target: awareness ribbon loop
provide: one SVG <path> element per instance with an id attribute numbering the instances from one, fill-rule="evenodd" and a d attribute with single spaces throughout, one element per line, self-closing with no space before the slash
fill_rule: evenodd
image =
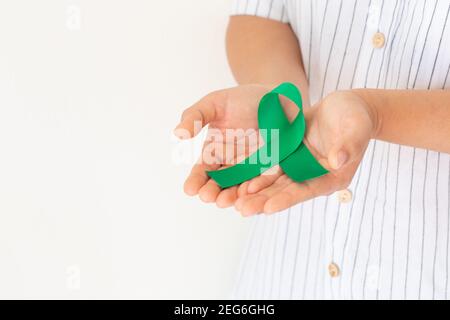
<path id="1" fill-rule="evenodd" d="M 220 187 L 225 188 L 237 185 L 260 175 L 269 169 L 279 164 L 285 173 L 293 180 L 297 182 L 301 182 L 315 178 L 328 173 L 319 163 L 314 157 L 303 142 L 306 128 L 306 124 L 303 112 L 301 93 L 293 83 L 283 83 L 265 95 L 260 101 L 258 111 L 258 123 L 260 131 L 271 134 L 261 134 L 266 143 L 249 157 L 243 161 L 231 167 L 219 170 L 207 172 L 208 176 L 215 181 Z M 282 95 L 289 99 L 296 104 L 299 109 L 297 117 L 291 122 L 287 119 L 280 102 L 279 95 Z M 278 134 L 278 139 L 273 139 L 274 132 Z M 273 153 L 278 153 L 276 157 Z M 266 163 L 268 158 L 270 163 Z"/>

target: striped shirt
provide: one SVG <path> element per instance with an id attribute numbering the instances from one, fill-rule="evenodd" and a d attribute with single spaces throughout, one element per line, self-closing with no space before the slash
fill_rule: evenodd
<path id="1" fill-rule="evenodd" d="M 321 197 L 295 206 L 279 214 L 255 216 L 241 264 L 234 295 L 240 299 L 450 299 L 450 156 L 447 154 L 372 140 L 346 194 L 352 201 L 343 201 L 335 194 L 328 197 Z M 311 103 L 315 103 L 329 93 L 340 89 L 361 88 L 416 89 L 439 89 L 450 88 L 450 0 L 236 0 L 232 6 L 232 15 L 253 15 L 289 23 L 299 40 L 305 69 L 310 86 Z"/>

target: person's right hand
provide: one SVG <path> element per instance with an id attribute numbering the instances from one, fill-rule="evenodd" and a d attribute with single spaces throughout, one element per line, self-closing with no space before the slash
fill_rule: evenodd
<path id="1" fill-rule="evenodd" d="M 237 186 L 222 190 L 215 181 L 209 178 L 206 171 L 219 169 L 242 161 L 251 153 L 258 150 L 260 138 L 254 145 L 248 145 L 249 137 L 248 133 L 253 131 L 253 137 L 258 135 L 258 109 L 260 100 L 271 88 L 259 85 L 244 85 L 211 93 L 183 112 L 181 120 L 173 133 L 181 139 L 187 139 L 196 136 L 203 127 L 209 124 L 208 133 L 199 162 L 194 165 L 190 174 L 185 182 L 184 189 L 187 194 L 193 196 L 198 194 L 203 201 L 209 203 L 216 202 L 218 206 L 223 208 L 234 205 L 237 198 Z M 243 129 L 236 139 L 217 139 L 220 135 L 225 138 L 226 129 Z M 223 150 L 233 150 L 232 155 L 223 154 Z M 245 151 L 237 145 L 242 143 L 246 146 Z M 289 119 L 289 108 L 285 108 Z M 293 108 L 291 113 L 297 112 L 296 108 Z M 292 113 L 291 117 L 296 116 Z"/>
<path id="2" fill-rule="evenodd" d="M 262 213 L 270 214 L 281 211 L 302 202 L 321 196 L 327 196 L 337 191 L 347 188 L 362 160 L 370 140 L 376 138 L 380 125 L 379 116 L 374 108 L 364 99 L 359 90 L 333 92 L 312 107 L 305 110 L 305 116 L 307 128 L 303 141 L 319 163 L 330 172 L 325 175 L 299 183 L 294 181 L 281 170 L 268 176 L 261 175 L 241 184 L 238 190 L 238 199 L 235 205 L 236 209 L 244 216 L 249 216 Z"/>

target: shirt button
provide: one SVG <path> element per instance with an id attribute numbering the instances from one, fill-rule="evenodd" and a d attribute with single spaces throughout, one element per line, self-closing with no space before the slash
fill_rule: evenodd
<path id="1" fill-rule="evenodd" d="M 386 39 L 384 34 L 380 32 L 378 32 L 373 35 L 372 42 L 373 46 L 378 49 L 384 47 Z"/>
<path id="2" fill-rule="evenodd" d="M 335 278 L 339 276 L 340 275 L 340 271 L 338 266 L 334 263 L 332 263 L 328 266 L 328 270 L 330 277 Z"/>
<path id="3" fill-rule="evenodd" d="M 349 189 L 345 189 L 338 192 L 338 199 L 340 203 L 349 203 L 352 199 L 352 193 Z"/>

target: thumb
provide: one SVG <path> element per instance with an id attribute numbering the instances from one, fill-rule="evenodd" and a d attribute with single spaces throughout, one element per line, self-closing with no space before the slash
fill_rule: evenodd
<path id="1" fill-rule="evenodd" d="M 328 154 L 328 160 L 330 167 L 334 170 L 338 170 L 340 169 L 349 163 L 360 160 L 362 154 L 366 148 L 370 139 L 365 134 L 361 132 L 357 134 L 357 133 L 349 131 L 347 134 L 339 138 L 337 142 L 330 150 Z"/>
<path id="2" fill-rule="evenodd" d="M 345 146 L 340 146 L 332 149 L 329 153 L 328 158 L 328 162 L 330 166 L 333 170 L 338 170 L 344 166 L 349 162 L 350 158 L 349 152 L 343 147 Z"/>

